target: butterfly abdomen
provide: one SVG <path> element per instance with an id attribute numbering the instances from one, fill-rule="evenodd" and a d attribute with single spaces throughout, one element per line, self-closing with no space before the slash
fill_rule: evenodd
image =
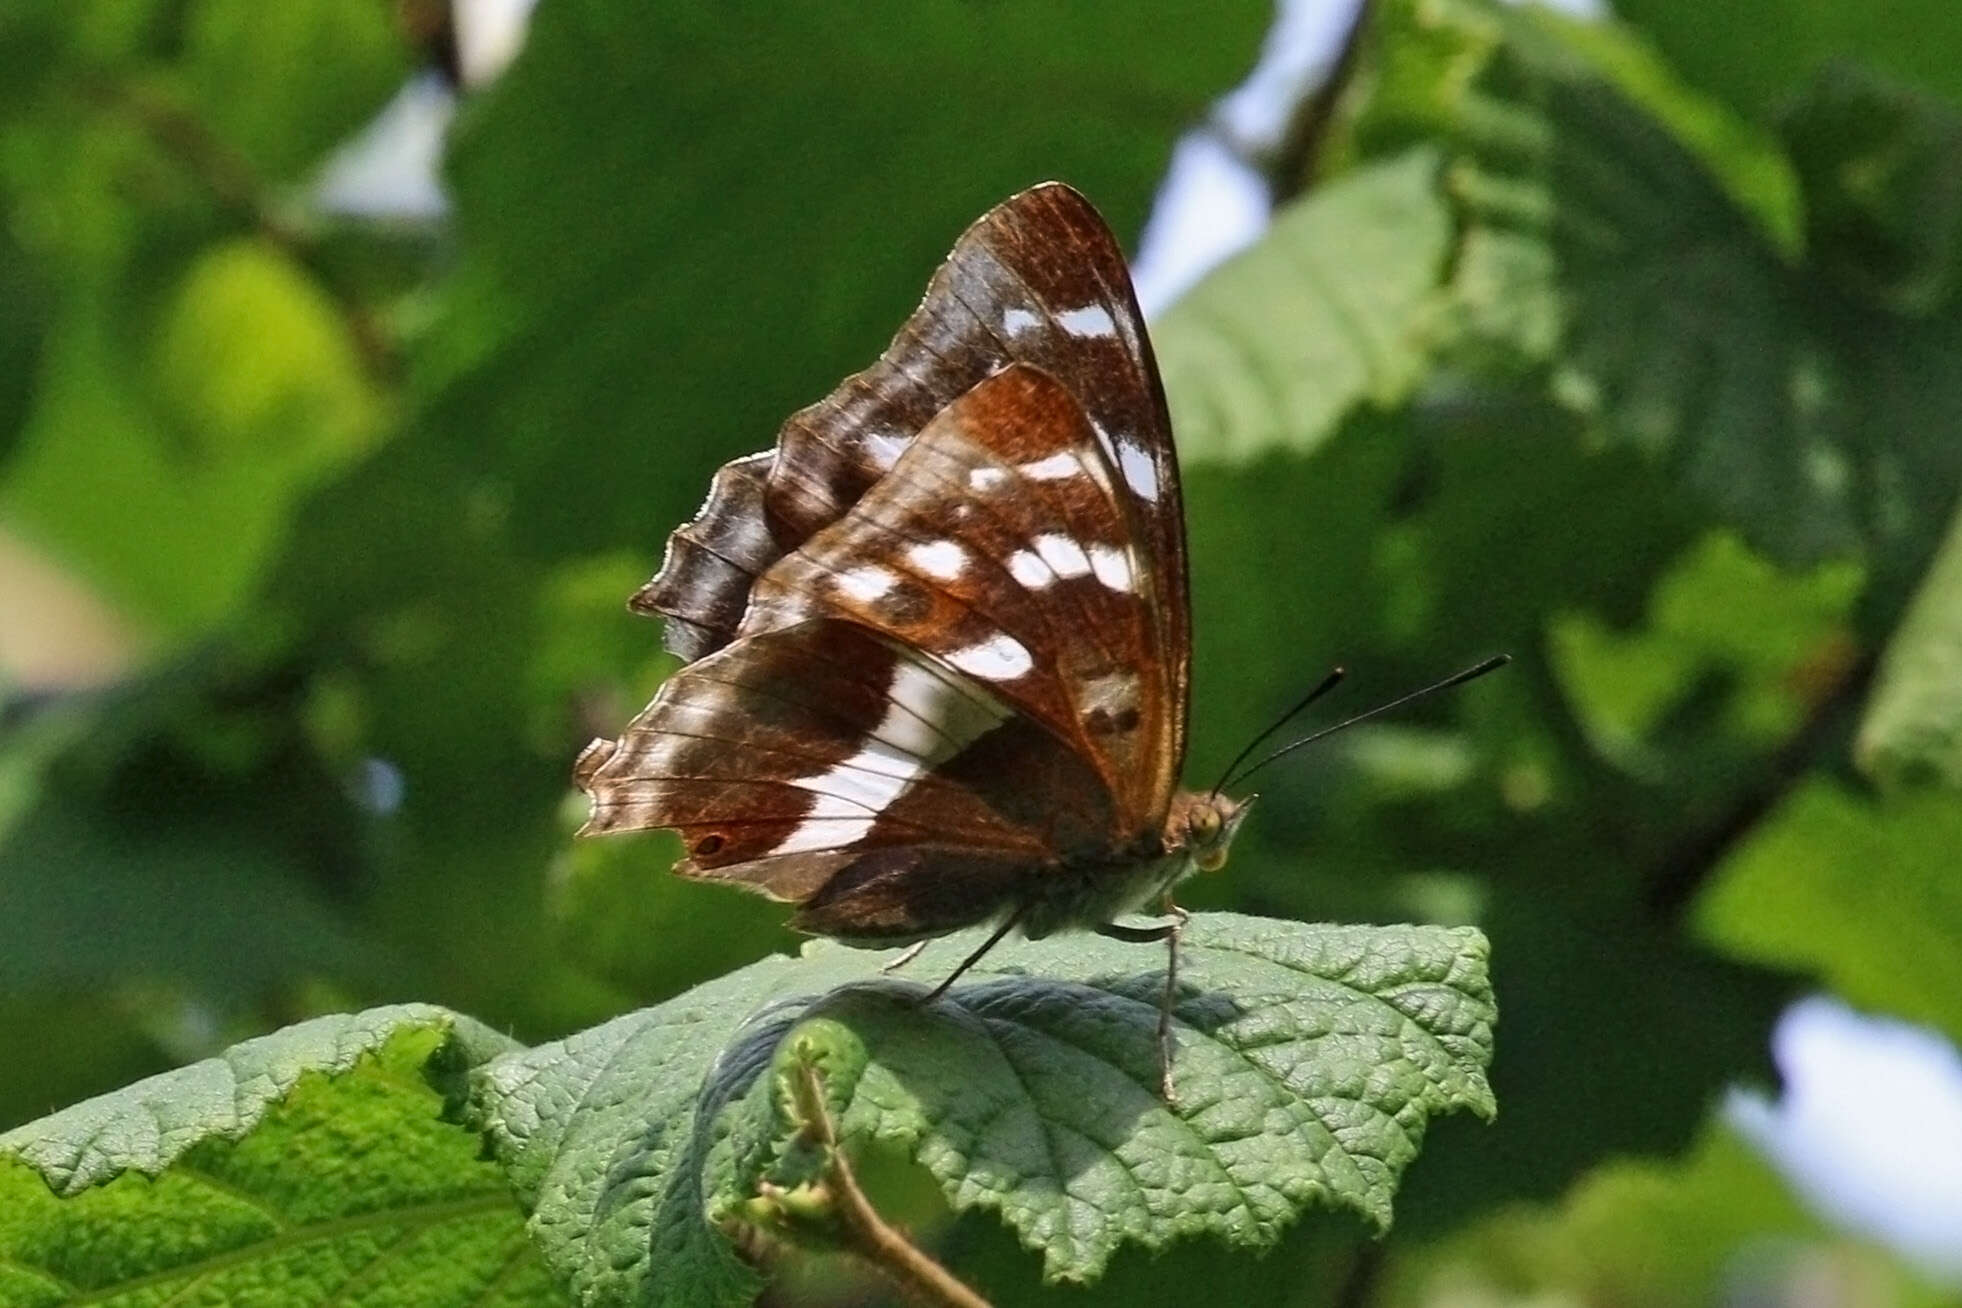
<path id="1" fill-rule="evenodd" d="M 1191 870 L 1182 851 L 1163 851 L 1141 850 L 1136 857 L 1114 860 L 1107 858 L 1064 864 L 1032 883 L 1020 920 L 1023 935 L 1038 940 L 1057 931 L 1095 928 L 1132 913 L 1151 910 L 1167 890 Z"/>

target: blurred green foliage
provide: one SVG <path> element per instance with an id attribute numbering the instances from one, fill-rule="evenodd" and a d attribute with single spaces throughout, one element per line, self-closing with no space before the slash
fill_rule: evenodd
<path id="1" fill-rule="evenodd" d="M 377 112 L 418 59 L 387 0 L 14 0 L 0 17 L 0 1033 L 4 1125 L 315 1012 L 401 998 L 445 1003 L 531 1042 L 655 1000 L 791 942 L 771 905 L 665 877 L 664 837 L 573 848 L 569 759 L 642 703 L 670 665 L 623 603 L 720 462 L 766 444 L 780 419 L 876 353 L 964 222 L 1021 185 L 1066 177 L 1134 235 L 1177 135 L 1248 69 L 1272 10 L 1265 0 L 1135 6 L 882 0 L 853 7 L 547 0 L 511 72 L 464 103 L 449 146 L 447 221 L 363 222 L 317 211 L 309 188 L 327 152 Z M 1452 1280 L 1652 1302 L 1697 1302 L 1750 1240 L 1811 1229 L 1735 1159 L 1604 1175 L 1603 1158 L 1687 1147 L 1724 1083 L 1760 1074 L 1768 1020 L 1801 984 L 1962 1034 L 1962 984 L 1942 970 L 1962 927 L 1954 880 L 1962 402 L 1962 37 L 1945 0 L 1860 9 L 1814 0 L 1621 0 L 1622 27 L 1456 0 L 1384 0 L 1325 138 L 1303 199 L 1155 327 L 1187 466 L 1198 651 L 1193 776 L 1204 777 L 1331 663 L 1352 669 L 1343 703 L 1364 706 L 1497 649 L 1516 665 L 1447 702 L 1338 739 L 1273 771 L 1229 872 L 1194 886 L 1193 904 L 1320 920 L 1473 922 L 1490 934 L 1501 1008 L 1495 1128 L 1437 1130 L 1383 1249 L 1305 1229 L 1261 1266 L 1302 1303 L 1358 1280 L 1385 1301 L 1446 1302 Z M 1534 1259 L 1530 1277 L 1498 1275 L 1523 1245 L 1600 1249 L 1633 1190 L 1644 1205 L 1728 1212 L 1708 1255 L 1665 1286 L 1619 1255 Z M 1032 1273 L 987 1219 L 920 1218 L 980 1278 L 1022 1298 Z M 1209 1283 L 1227 1254 L 1202 1248 L 1116 1265 L 1104 1291 Z"/>

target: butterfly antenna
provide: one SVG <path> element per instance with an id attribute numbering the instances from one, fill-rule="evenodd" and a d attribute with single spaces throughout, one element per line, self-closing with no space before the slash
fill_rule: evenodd
<path id="1" fill-rule="evenodd" d="M 1346 675 L 1346 669 L 1337 666 L 1301 699 L 1249 742 L 1223 771 L 1219 780 L 1208 794 L 1216 797 L 1227 783 L 1233 771 L 1259 746 L 1283 726 L 1341 682 Z"/>
<path id="2" fill-rule="evenodd" d="M 1485 675 L 1510 662 L 1510 655 L 1496 655 L 1441 680 L 1330 726 L 1317 730 L 1274 751 L 1229 780 L 1222 783 L 1222 787 L 1241 781 L 1281 758 L 1311 743 L 1442 691 L 1461 685 Z"/>

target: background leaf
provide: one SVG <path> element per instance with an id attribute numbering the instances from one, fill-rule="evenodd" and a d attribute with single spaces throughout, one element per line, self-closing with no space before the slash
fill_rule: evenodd
<path id="1" fill-rule="evenodd" d="M 1257 778 L 1263 797 L 1225 874 L 1188 883 L 1193 905 L 1309 920 L 1473 925 L 1488 935 L 1509 1019 L 1490 1076 L 1507 1109 L 1495 1124 L 1443 1123 L 1379 1244 L 1360 1219 L 1303 1221 L 1255 1260 L 1210 1239 L 1115 1256 L 1095 1288 L 1055 1288 L 994 1216 L 953 1210 L 931 1173 L 874 1141 L 860 1159 L 880 1206 L 1002 1303 L 1197 1301 L 1228 1283 L 1275 1302 L 1382 1301 L 1437 1240 L 1476 1286 L 1686 1297 L 1729 1242 L 1734 1292 L 1783 1293 L 1744 1226 L 1702 1221 L 1690 1190 L 1658 1184 L 1645 1225 L 1711 1232 L 1707 1258 L 1675 1280 L 1636 1268 L 1508 1280 L 1505 1202 L 1572 1207 L 1610 1157 L 1656 1172 L 1702 1136 L 1728 1085 L 1762 1076 L 1768 1025 L 1790 994 L 1822 986 L 1953 1031 L 1944 943 L 1962 930 L 1941 878 L 1946 562 L 1958 486 L 1958 99 L 1962 30 L 1926 3 L 1851 16 L 1802 0 L 1713 7 L 1633 0 L 1594 22 L 1464 0 L 1384 4 L 1329 95 L 1271 108 L 1288 142 L 1276 151 L 1249 136 L 1253 96 L 1217 99 L 1250 68 L 1272 5 L 1065 8 L 1026 2 L 765 8 L 554 0 L 506 78 L 463 94 L 446 158 L 449 213 L 377 222 L 325 210 L 312 179 L 420 60 L 445 58 L 436 4 L 18 0 L 0 21 L 0 965 L 0 1032 L 2 1125 L 317 1013 L 416 996 L 543 1041 L 652 1003 L 791 943 L 778 907 L 665 876 L 666 838 L 575 846 L 568 759 L 643 705 L 673 665 L 623 604 L 715 467 L 877 352 L 956 233 L 983 208 L 1042 176 L 1081 184 L 1131 243 L 1172 158 L 1279 157 L 1275 230 L 1155 326 L 1183 445 L 1197 638 L 1191 779 L 1200 783 L 1333 664 L 1351 675 L 1321 724 L 1503 650 L 1503 674 L 1297 753 Z M 847 1265 L 813 1254 L 772 1270 L 783 1300 L 857 1303 L 875 1294 Z M 437 132 L 440 73 L 394 106 Z M 1604 1246 L 1555 1216 L 1532 1248 Z"/>
<path id="2" fill-rule="evenodd" d="M 1643 27 L 1687 77 L 1751 115 L 1766 119 L 1785 106 L 1821 69 L 1835 61 L 1857 61 L 1956 101 L 1962 98 L 1962 82 L 1946 56 L 1954 40 L 1935 38 L 1948 14 L 1937 0 L 1897 0 L 1883 12 L 1860 15 L 1824 0 L 1752 0 L 1717 14 L 1691 0 L 1625 0 L 1616 7 L 1625 20 Z"/>
<path id="3" fill-rule="evenodd" d="M 1318 191 L 1313 202 L 1293 206 L 1252 250 L 1218 268 L 1153 326 L 1153 335 L 1183 459 L 1241 461 L 1275 449 L 1312 450 L 1359 401 L 1389 407 L 1406 398 L 1427 361 L 1450 220 L 1434 185 L 1439 159 L 1427 150 L 1358 170 Z"/>
<path id="4" fill-rule="evenodd" d="M 422 1005 L 316 1020 L 236 1047 L 216 1057 L 0 1135 L 0 1300 L 25 1307 L 79 1302 L 133 1304 L 196 1296 L 227 1302 L 338 1303 L 531 1304 L 563 1302 L 543 1277 L 496 1169 L 473 1157 L 469 1136 L 438 1120 L 443 1094 L 422 1079 L 427 1068 L 452 1076 L 510 1044 L 466 1019 Z"/>
<path id="5" fill-rule="evenodd" d="M 1883 783 L 1899 787 L 1933 783 L 1952 789 L 1962 784 L 1962 518 L 1957 519 L 1884 656 L 1875 688 L 1860 729 L 1856 752 L 1862 769 Z"/>
<path id="6" fill-rule="evenodd" d="M 1363 125 L 1367 138 L 1401 142 L 1420 129 L 1444 125 L 1459 148 L 1447 173 L 1465 217 L 1454 287 L 1473 344 L 1506 350 L 1545 370 L 1548 386 L 1603 434 L 1668 460 L 1673 472 L 1776 557 L 1804 561 L 1874 546 L 1918 559 L 1929 549 L 1954 497 L 1956 442 L 1926 438 L 1947 425 L 1947 395 L 1962 377 L 1934 354 L 1922 355 L 1907 325 L 1792 269 L 1691 146 L 1715 144 L 1707 133 L 1691 143 L 1644 113 L 1616 76 L 1627 62 L 1597 63 L 1582 53 L 1607 44 L 1598 32 L 1577 43 L 1561 21 L 1529 11 L 1498 17 L 1475 5 L 1448 5 L 1422 40 L 1451 54 L 1428 94 L 1378 100 Z M 1413 6 L 1391 6 L 1389 22 L 1417 24 Z M 1399 76 L 1422 84 L 1429 60 Z"/>
<path id="7" fill-rule="evenodd" d="M 1848 1304 L 1932 1305 L 1943 1301 L 1940 1292 L 1857 1242 L 1834 1235 L 1791 1196 L 1767 1163 L 1728 1129 L 1712 1127 L 1680 1161 L 1666 1165 L 1623 1161 L 1605 1166 L 1556 1207 L 1514 1207 L 1462 1239 L 1446 1242 L 1397 1274 L 1382 1298 L 1387 1304 L 1432 1305 L 1538 1297 L 1685 1306 L 1711 1303 L 1741 1283 L 1773 1293 L 1795 1293 L 1806 1287 Z"/>
<path id="8" fill-rule="evenodd" d="M 1121 232 L 1135 231 L 1174 132 L 1247 66 L 1272 7 L 1263 0 L 1167 6 L 1142 25 L 1122 9 L 1089 5 L 1062 13 L 1022 0 L 983 7 L 881 0 L 842 24 L 833 6 L 802 0 L 739 16 L 699 3 L 648 9 L 577 0 L 541 16 L 524 60 L 479 111 L 450 160 L 468 256 L 450 290 L 449 311 L 420 358 L 432 432 L 495 461 L 520 540 L 541 555 L 629 540 L 651 547 L 668 523 L 689 513 L 715 465 L 768 443 L 783 418 L 875 355 L 916 300 L 927 273 L 971 219 L 1007 194 L 1054 176 L 1092 195 Z"/>

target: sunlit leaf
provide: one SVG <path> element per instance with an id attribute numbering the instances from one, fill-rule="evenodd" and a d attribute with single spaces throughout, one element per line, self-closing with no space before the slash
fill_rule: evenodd
<path id="1" fill-rule="evenodd" d="M 469 1135 L 442 1121 L 443 1094 L 425 1075 L 453 1076 L 510 1045 L 477 1024 L 425 1005 L 310 1021 L 0 1135 L 0 1299 L 23 1308 L 54 1308 L 71 1303 L 138 1305 L 166 1300 L 306 1304 L 548 1305 L 564 1302 L 545 1278 L 496 1166 L 478 1157 Z"/>
<path id="2" fill-rule="evenodd" d="M 919 1007 L 920 984 L 877 976 L 883 957 L 820 945 L 798 960 L 772 959 L 568 1040 L 496 1061 L 479 1075 L 472 1109 L 517 1185 L 546 1258 L 584 1303 L 742 1303 L 757 1287 L 717 1225 L 742 1216 L 764 1180 L 795 1184 L 794 1121 L 782 1079 L 796 1062 L 816 1060 L 843 1139 L 901 1146 L 934 1173 L 954 1207 L 992 1209 L 1042 1256 L 1049 1278 L 1094 1280 L 1119 1246 L 1211 1234 L 1243 1248 L 1265 1248 L 1306 1208 L 1335 1206 L 1387 1225 L 1392 1194 L 1432 1115 L 1494 1108 L 1483 1078 L 1494 1016 L 1482 936 L 1461 929 L 1324 927 L 1215 914 L 1194 919 L 1182 958 L 1174 1107 L 1159 1100 L 1154 1035 L 1163 956 L 1094 937 L 1001 947 L 935 1008 Z M 921 978 L 943 975 L 979 937 L 969 933 L 936 944 L 908 968 Z"/>
<path id="3" fill-rule="evenodd" d="M 1706 937 L 1739 956 L 1813 973 L 1853 1003 L 1896 1014 L 1962 1038 L 1962 957 L 1951 945 L 1962 931 L 1962 881 L 1955 876 L 1955 851 L 1962 843 L 1962 813 L 1947 790 L 1931 790 L 1883 799 L 1861 795 L 1823 778 L 1812 778 L 1792 795 L 1736 851 L 1699 904 L 1696 921 Z"/>
<path id="4" fill-rule="evenodd" d="M 1922 580 L 1918 594 L 1888 646 L 1857 742 L 1856 754 L 1864 771 L 1896 787 L 1931 782 L 1951 788 L 1962 787 L 1962 517 L 1958 517 L 1935 561 Z"/>
<path id="5" fill-rule="evenodd" d="M 1152 331 L 1184 459 L 1244 459 L 1276 451 L 1307 452 L 1329 436 L 1351 407 L 1365 401 L 1387 408 L 1407 397 L 1426 365 L 1438 314 L 1450 218 L 1435 185 L 1440 159 L 1421 149 L 1393 161 L 1367 166 L 1317 189 L 1282 214 L 1257 245 L 1217 269 L 1166 313 Z"/>

